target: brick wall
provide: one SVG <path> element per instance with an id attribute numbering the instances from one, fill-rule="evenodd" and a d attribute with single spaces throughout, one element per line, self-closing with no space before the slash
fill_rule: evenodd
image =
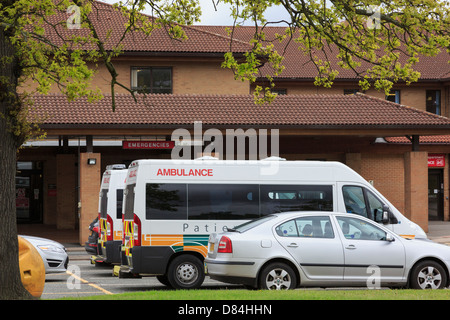
<path id="1" fill-rule="evenodd" d="M 56 223 L 57 229 L 75 229 L 76 215 L 77 192 L 76 187 L 77 183 L 76 156 L 73 154 L 56 154 L 56 188 L 57 186 Z"/>
<path id="2" fill-rule="evenodd" d="M 427 164 L 428 156 L 428 152 L 409 152 L 404 155 L 405 163 L 405 216 L 416 223 L 423 228 L 425 232 L 428 232 L 428 168 Z"/>
<path id="3" fill-rule="evenodd" d="M 114 65 L 118 74 L 117 81 L 128 87 L 131 86 L 131 67 L 158 66 L 172 68 L 173 90 L 173 94 L 249 94 L 249 83 L 235 80 L 232 71 L 228 69 L 221 68 L 221 63 L 224 59 L 204 59 L 194 58 L 190 59 L 172 58 L 141 58 L 128 58 L 115 59 Z M 109 73 L 104 65 L 99 64 L 97 71 L 93 78 L 92 83 L 104 93 L 108 94 L 111 92 L 110 83 L 110 77 Z M 23 85 L 23 89 L 32 90 L 37 86 L 29 80 Z M 128 93 L 122 88 L 116 85 L 115 90 L 116 93 Z M 53 86 L 51 92 L 55 93 L 58 92 L 57 86 Z"/>
<path id="4" fill-rule="evenodd" d="M 80 203 L 79 234 L 80 234 L 79 238 L 80 244 L 84 244 L 88 237 L 89 233 L 88 225 L 98 216 L 98 204 L 101 176 L 100 167 L 101 169 L 101 155 L 98 153 L 81 153 L 80 156 L 79 168 L 80 174 Z M 96 165 L 88 165 L 87 161 L 91 158 L 96 159 Z"/>
<path id="5" fill-rule="evenodd" d="M 399 211 L 403 213 L 405 212 L 404 201 L 405 194 L 404 185 L 404 158 L 402 154 L 383 154 L 363 153 L 361 156 L 361 170 L 360 174 L 368 181 L 372 180 L 374 187 L 396 207 Z"/>

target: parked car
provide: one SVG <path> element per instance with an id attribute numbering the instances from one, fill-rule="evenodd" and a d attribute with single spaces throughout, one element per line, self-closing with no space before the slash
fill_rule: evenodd
<path id="1" fill-rule="evenodd" d="M 25 235 L 21 235 L 19 236 L 30 242 L 37 250 L 41 256 L 43 260 L 45 268 L 46 274 L 52 273 L 66 272 L 69 261 L 68 255 L 64 246 L 58 242 L 48 239 L 37 237 Z"/>
<path id="2" fill-rule="evenodd" d="M 99 232 L 99 228 L 98 217 L 93 220 L 89 226 L 90 234 L 88 237 L 88 239 L 85 243 L 85 249 L 87 253 L 98 255 L 98 246 Z"/>
<path id="3" fill-rule="evenodd" d="M 450 247 L 424 239 L 406 239 L 397 235 L 379 224 L 360 216 L 341 213 L 311 212 L 288 212 L 266 216 L 241 225 L 224 233 L 209 235 L 208 255 L 205 261 L 211 279 L 265 289 L 291 289 L 301 286 L 321 286 L 330 287 L 339 286 L 400 287 L 406 286 L 419 289 L 432 289 L 443 288 L 449 286 Z"/>

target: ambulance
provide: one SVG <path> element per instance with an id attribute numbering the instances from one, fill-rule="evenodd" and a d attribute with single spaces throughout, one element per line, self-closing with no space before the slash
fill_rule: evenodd
<path id="1" fill-rule="evenodd" d="M 123 164 L 116 164 L 107 166 L 105 171 L 102 176 L 101 186 L 99 196 L 99 226 L 98 255 L 91 257 L 91 263 L 96 264 L 121 264 L 121 258 L 122 230 L 122 214 L 123 192 L 125 184 L 125 180 L 127 175 L 127 167 Z"/>
<path id="2" fill-rule="evenodd" d="M 199 288 L 205 277 L 204 259 L 207 254 L 209 233 L 218 233 L 250 220 L 276 212 L 291 211 L 333 211 L 361 215 L 384 225 L 404 237 L 426 238 L 426 234 L 420 227 L 403 216 L 384 196 L 352 169 L 339 162 L 301 161 L 286 161 L 281 158 L 250 161 L 207 159 L 191 160 L 136 160 L 129 165 L 124 195 L 124 233 L 122 247 L 125 259 L 117 272 L 119 277 L 134 276 L 156 276 L 161 283 L 176 288 Z"/>

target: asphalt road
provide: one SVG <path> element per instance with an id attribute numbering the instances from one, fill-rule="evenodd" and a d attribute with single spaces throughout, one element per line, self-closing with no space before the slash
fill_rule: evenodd
<path id="1" fill-rule="evenodd" d="M 80 246 L 80 249 L 76 248 L 68 248 L 69 260 L 69 266 L 66 273 L 47 274 L 44 290 L 41 299 L 57 299 L 67 297 L 82 297 L 96 295 L 103 295 L 124 293 L 136 291 L 157 290 L 169 290 L 171 289 L 163 285 L 154 277 L 146 277 L 135 279 L 121 279 L 112 275 L 113 270 L 112 266 L 98 267 L 90 263 L 89 256 Z M 212 280 L 206 277 L 202 287 L 207 288 L 222 288 L 237 287 L 232 285 L 226 285 L 220 282 Z"/>

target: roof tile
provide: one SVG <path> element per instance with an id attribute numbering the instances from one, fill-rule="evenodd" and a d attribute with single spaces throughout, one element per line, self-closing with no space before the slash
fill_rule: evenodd
<path id="1" fill-rule="evenodd" d="M 450 128 L 450 119 L 412 108 L 362 94 L 352 95 L 282 95 L 277 97 L 273 103 L 264 105 L 256 105 L 252 95 L 184 95 L 162 94 L 138 95 L 136 104 L 130 94 L 116 94 L 116 112 L 112 111 L 111 96 L 107 95 L 97 102 L 89 103 L 85 97 L 69 102 L 62 94 L 36 95 L 34 97 L 34 106 L 30 113 L 30 117 L 41 119 L 42 126 L 76 125 L 137 125 L 166 126 L 191 125 L 196 121 L 202 121 L 203 125 L 220 126 L 230 125 L 245 126 L 287 126 L 315 128 L 327 127 L 346 128 L 360 127 L 365 128 L 381 127 L 398 128 Z"/>

